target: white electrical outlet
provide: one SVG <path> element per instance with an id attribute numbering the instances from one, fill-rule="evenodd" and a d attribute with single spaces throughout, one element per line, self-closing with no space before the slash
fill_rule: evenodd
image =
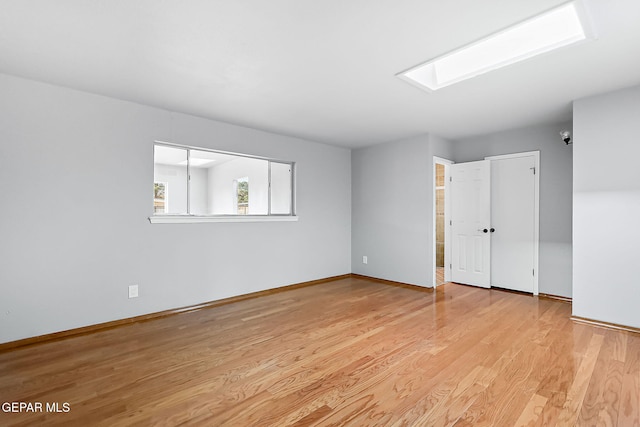
<path id="1" fill-rule="evenodd" d="M 138 285 L 136 284 L 134 285 L 130 285 L 128 288 L 128 297 L 131 298 L 136 298 L 139 296 L 138 289 Z"/>
<path id="2" fill-rule="evenodd" d="M 367 256 L 363 256 L 362 258 L 362 262 L 363 264 L 367 264 L 368 262 L 368 258 Z"/>

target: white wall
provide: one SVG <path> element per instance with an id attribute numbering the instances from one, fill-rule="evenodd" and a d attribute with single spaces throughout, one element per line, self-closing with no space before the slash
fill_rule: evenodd
<path id="1" fill-rule="evenodd" d="M 0 342 L 4 342 L 179 307 L 350 272 L 351 204 L 350 150 L 343 149 L 189 116 L 0 74 L 0 256 Z M 297 204 L 298 222 L 264 223 L 152 224 L 146 219 L 152 214 L 153 140 L 158 140 L 287 160 L 297 161 Z M 127 299 L 127 286 L 139 283 L 140 298 Z M 264 250 L 264 242 L 279 242 Z"/>
<path id="2" fill-rule="evenodd" d="M 354 273 L 411 284 L 430 287 L 433 283 L 433 156 L 448 158 L 452 155 L 450 145 L 447 141 L 431 135 L 422 136 L 354 150 L 352 156 L 352 268 Z M 362 255 L 368 256 L 368 265 L 362 263 Z"/>
<path id="3" fill-rule="evenodd" d="M 574 249 L 573 254 L 574 273 L 573 315 L 582 317 L 640 328 L 640 283 L 638 270 L 640 231 L 640 168 L 637 163 L 640 156 L 640 85 L 632 88 L 579 100 L 574 103 L 573 234 Z"/>
<path id="4" fill-rule="evenodd" d="M 190 197 L 189 201 L 190 205 L 190 212 L 193 214 L 207 214 L 208 200 L 209 196 L 207 182 L 208 184 L 208 172 L 207 168 L 190 167 L 191 180 L 190 189 Z"/>
<path id="5" fill-rule="evenodd" d="M 505 131 L 488 135 L 466 138 L 454 142 L 454 159 L 457 163 L 484 159 L 489 156 L 540 150 L 540 199 L 539 292 L 559 296 L 572 297 L 572 171 L 573 145 L 564 145 L 559 134 L 560 130 L 571 130 L 571 121 L 554 125 L 543 125 Z"/>

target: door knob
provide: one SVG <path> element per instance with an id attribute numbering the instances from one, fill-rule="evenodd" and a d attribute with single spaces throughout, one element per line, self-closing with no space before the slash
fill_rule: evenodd
<path id="1" fill-rule="evenodd" d="M 495 228 L 491 228 L 490 231 L 491 233 L 495 232 Z"/>
<path id="2" fill-rule="evenodd" d="M 485 228 L 483 229 L 478 229 L 478 231 L 482 231 L 483 233 L 487 233 L 488 231 L 489 230 Z"/>

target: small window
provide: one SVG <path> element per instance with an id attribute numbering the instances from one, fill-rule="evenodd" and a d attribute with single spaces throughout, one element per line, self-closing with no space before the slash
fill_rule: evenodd
<path id="1" fill-rule="evenodd" d="M 167 212 L 168 202 L 167 193 L 167 183 L 163 182 L 154 182 L 154 214 L 163 214 Z"/>
<path id="2" fill-rule="evenodd" d="M 235 180 L 234 181 L 235 192 L 236 200 L 236 210 L 238 215 L 247 215 L 249 211 L 249 177 L 245 177 Z"/>
<path id="3" fill-rule="evenodd" d="M 154 147 L 154 180 L 153 217 L 171 216 L 200 217 L 294 216 L 294 194 L 293 163 L 211 150 L 157 142 Z"/>

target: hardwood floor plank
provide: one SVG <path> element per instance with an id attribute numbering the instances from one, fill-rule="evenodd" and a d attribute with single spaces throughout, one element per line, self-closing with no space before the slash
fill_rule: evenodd
<path id="1" fill-rule="evenodd" d="M 143 426 L 155 425 L 238 426 L 470 426 L 493 425 L 562 426 L 571 425 L 640 426 L 640 335 L 571 322 L 571 304 L 514 293 L 446 283 L 431 293 L 357 277 L 298 288 L 223 305 L 15 349 L 0 353 L 0 402 L 68 402 L 70 412 L 0 412 L 0 426 L 40 425 Z"/>
<path id="2" fill-rule="evenodd" d="M 588 388 L 583 401 L 577 425 L 594 425 L 611 426 L 616 425 L 622 385 L 622 375 L 624 364 L 613 355 L 619 350 L 619 334 L 612 331 L 605 331 L 605 340 L 592 374 Z"/>
<path id="3" fill-rule="evenodd" d="M 615 343 L 612 351 L 613 355 L 612 354 L 613 359 L 620 362 L 624 362 L 626 359 L 626 353 L 628 338 L 629 334 L 614 334 L 610 332 L 611 335 L 614 335 L 613 339 Z"/>
<path id="4" fill-rule="evenodd" d="M 568 391 L 565 403 L 561 412 L 558 418 L 558 425 L 575 425 L 591 378 L 599 353 L 601 349 L 604 337 L 601 333 L 593 333 L 590 341 L 589 346 L 578 369 L 575 379 Z"/>
<path id="5" fill-rule="evenodd" d="M 623 426 L 640 426 L 640 340 L 636 339 L 637 335 L 627 334 L 629 340 L 625 360 L 619 409 L 618 414 L 618 425 Z"/>
<path id="6" fill-rule="evenodd" d="M 415 420 L 414 425 L 446 426 L 453 425 L 476 399 L 481 392 L 487 387 L 479 383 L 480 378 L 486 378 L 487 374 L 487 368 L 480 366 L 476 366 L 465 378 L 453 385 L 451 391 L 446 398 L 440 400 L 433 408 L 430 412 L 423 414 L 423 416 Z"/>
<path id="7" fill-rule="evenodd" d="M 514 427 L 529 426 L 535 426 L 540 418 L 543 409 L 546 405 L 548 398 L 538 394 L 534 394 L 520 415 L 518 419 L 514 425 Z"/>

